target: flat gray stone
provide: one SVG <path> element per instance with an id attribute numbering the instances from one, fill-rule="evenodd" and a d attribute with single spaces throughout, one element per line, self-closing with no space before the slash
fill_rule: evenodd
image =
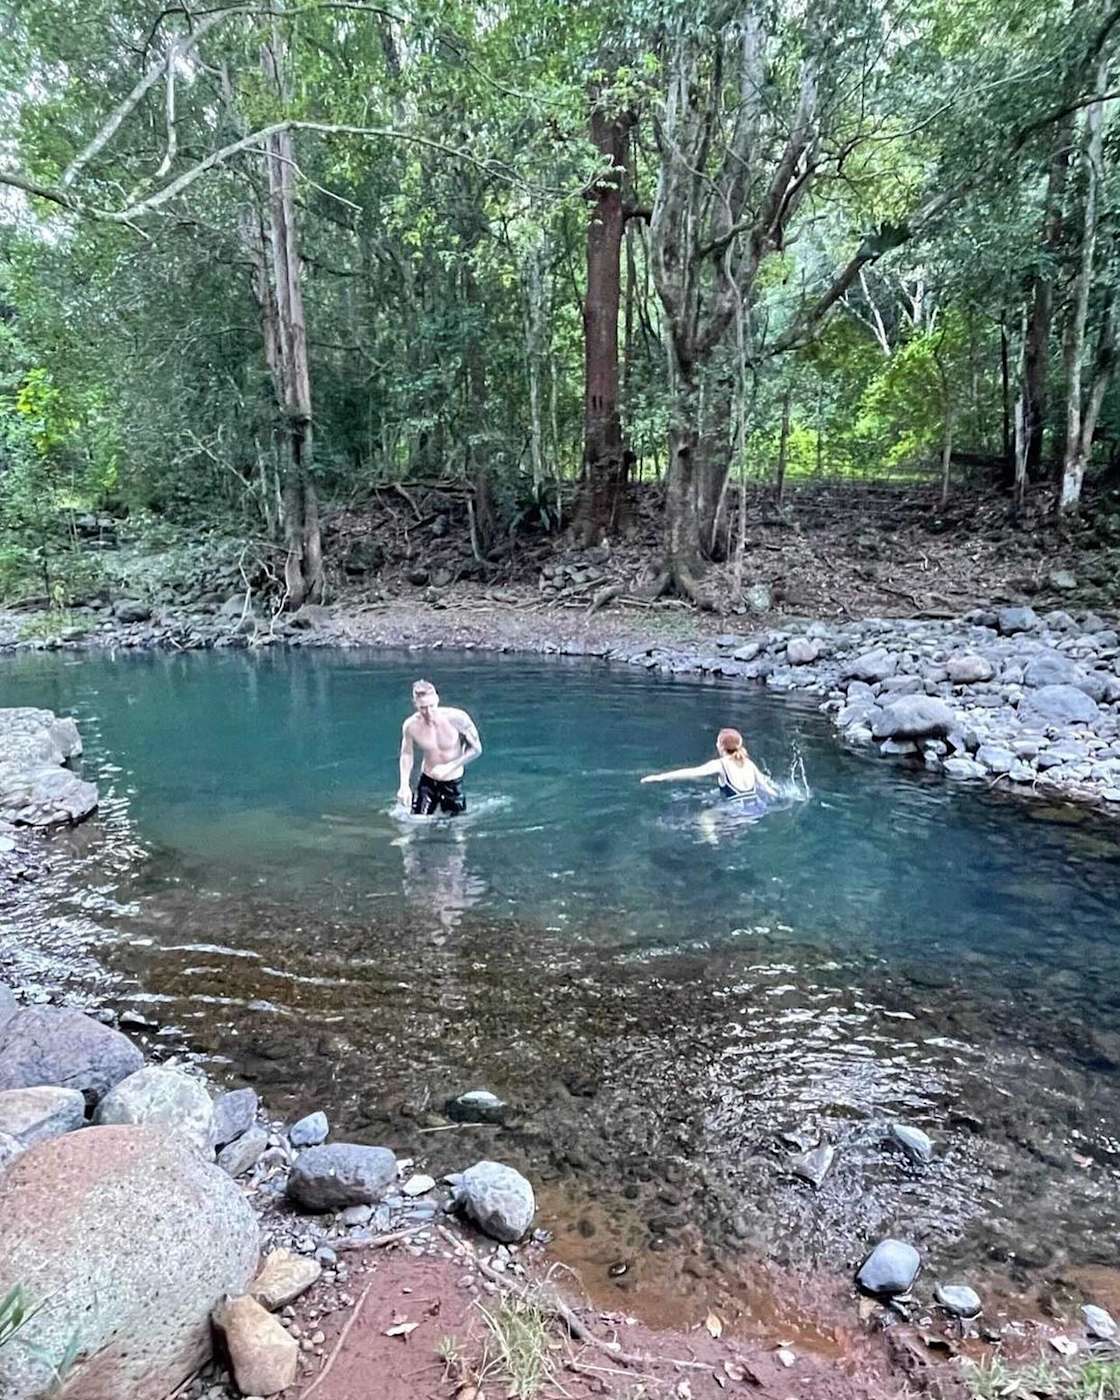
<path id="1" fill-rule="evenodd" d="M 878 739 L 917 739 L 943 737 L 952 731 L 956 722 L 953 710 L 939 698 L 922 695 L 909 695 L 893 700 L 883 708 L 872 724 L 872 735 Z"/>
<path id="2" fill-rule="evenodd" d="M 965 1319 L 973 1318 L 979 1315 L 982 1310 L 982 1301 L 978 1293 L 968 1285 L 948 1285 L 938 1284 L 934 1291 L 935 1300 L 944 1310 L 954 1316 Z"/>
<path id="3" fill-rule="evenodd" d="M 259 1097 L 254 1089 L 246 1088 L 221 1094 L 213 1103 L 215 1146 L 222 1147 L 243 1135 L 255 1124 L 259 1103 Z"/>
<path id="4" fill-rule="evenodd" d="M 1031 607 L 1007 607 L 999 610 L 996 621 L 999 632 L 1003 635 L 1012 635 L 1022 632 L 1032 631 L 1039 626 L 1039 618 Z"/>
<path id="5" fill-rule="evenodd" d="M 1090 1336 L 1103 1340 L 1112 1341 L 1117 1337 L 1118 1330 L 1117 1323 L 1105 1309 L 1092 1304 L 1082 1306 L 1081 1313 L 1086 1329 Z"/>
<path id="6" fill-rule="evenodd" d="M 288 1197 L 307 1210 L 316 1211 L 338 1210 L 356 1204 L 374 1204 L 381 1200 L 398 1176 L 395 1154 L 383 1147 L 337 1143 L 313 1147 L 303 1152 L 292 1169 L 287 1186 Z"/>
<path id="7" fill-rule="evenodd" d="M 793 1158 L 791 1162 L 792 1172 L 819 1189 L 831 1170 L 835 1160 L 836 1150 L 830 1143 L 822 1142 L 817 1146 Z"/>
<path id="8" fill-rule="evenodd" d="M 926 1133 L 916 1127 L 899 1123 L 891 1123 L 889 1130 L 891 1139 L 914 1164 L 925 1165 L 932 1160 L 934 1153 L 933 1143 Z"/>
<path id="9" fill-rule="evenodd" d="M 1019 716 L 1024 722 L 1042 724 L 1091 724 L 1098 720 L 1100 713 L 1099 706 L 1082 690 L 1070 684 L 1053 684 L 1028 691 L 1019 703 Z"/>
<path id="10" fill-rule="evenodd" d="M 268 1132 L 262 1127 L 255 1124 L 238 1138 L 224 1146 L 218 1155 L 217 1165 L 229 1175 L 236 1178 L 250 1171 L 268 1147 Z"/>
<path id="11" fill-rule="evenodd" d="M 47 1086 L 0 1091 L 0 1134 L 6 1134 L 20 1143 L 23 1148 L 28 1148 L 38 1142 L 61 1136 L 85 1125 L 85 1104 L 84 1095 L 79 1090 Z"/>
<path id="12" fill-rule="evenodd" d="M 990 661 L 985 657 L 977 653 L 956 653 L 947 659 L 945 667 L 949 681 L 956 685 L 965 685 L 986 682 L 993 677 L 994 669 Z"/>
<path id="13" fill-rule="evenodd" d="M 880 682 L 897 671 L 898 657 L 884 648 L 875 648 L 856 657 L 844 667 L 842 674 L 846 677 L 871 683 Z"/>
<path id="14" fill-rule="evenodd" d="M 1008 749 L 996 744 L 985 744 L 980 746 L 976 753 L 976 761 L 981 764 L 991 772 L 998 774 L 1010 773 L 1015 761 L 1015 755 Z"/>

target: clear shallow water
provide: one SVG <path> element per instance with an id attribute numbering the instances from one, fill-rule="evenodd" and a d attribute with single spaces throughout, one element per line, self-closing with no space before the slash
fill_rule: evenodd
<path id="1" fill-rule="evenodd" d="M 138 1006 L 235 1075 L 254 1081 L 278 1107 L 327 1106 L 348 1131 L 423 1151 L 433 1166 L 462 1165 L 462 1134 L 423 1135 L 448 1093 L 486 1083 L 518 1108 L 494 1147 L 568 1202 L 627 1192 L 589 1248 L 603 1268 L 619 1254 L 641 1258 L 647 1275 L 704 1240 L 841 1264 L 880 1229 L 903 1229 L 954 1263 L 1029 1269 L 1108 1262 L 1094 1241 L 1113 1236 L 1120 1125 L 1120 853 L 1112 829 L 969 792 L 842 751 L 819 714 L 755 690 L 651 677 L 635 669 L 477 654 L 302 653 L 8 658 L 0 668 L 0 704 L 41 704 L 78 717 L 105 804 L 98 822 L 56 842 L 55 873 L 5 909 L 0 971 Z M 467 774 L 467 817 L 422 825 L 395 812 L 397 750 L 412 679 L 423 673 L 478 720 L 486 752 Z M 741 817 L 704 782 L 639 786 L 642 772 L 703 761 L 725 723 L 742 728 L 755 757 L 780 779 L 803 763 L 807 779 L 760 821 Z M 819 1194 L 790 1179 L 783 1131 L 827 1132 L 842 1148 L 836 1172 Z M 892 1117 L 920 1123 L 940 1141 L 938 1167 L 914 1179 L 882 1147 Z"/>

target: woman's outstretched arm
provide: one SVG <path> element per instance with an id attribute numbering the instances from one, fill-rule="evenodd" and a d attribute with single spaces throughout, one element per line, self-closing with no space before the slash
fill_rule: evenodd
<path id="1" fill-rule="evenodd" d="M 692 767 L 678 769 L 647 775 L 640 779 L 641 783 L 645 783 L 704 777 L 713 775 L 719 772 L 721 768 L 720 760 L 715 759 L 706 763 Z"/>

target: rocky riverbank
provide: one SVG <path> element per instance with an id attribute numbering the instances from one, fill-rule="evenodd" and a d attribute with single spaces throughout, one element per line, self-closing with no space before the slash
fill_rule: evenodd
<path id="1" fill-rule="evenodd" d="M 217 1400 L 276 1395 L 356 1400 L 380 1350 L 390 1400 L 416 1394 L 408 1379 L 431 1367 L 430 1394 L 458 1394 L 487 1377 L 500 1382 L 502 1328 L 532 1319 L 545 1377 L 562 1367 L 575 1397 L 619 1393 L 640 1373 L 654 1396 L 680 1396 L 682 1374 L 696 1400 L 725 1391 L 843 1397 L 887 1397 L 915 1378 L 947 1395 L 965 1394 L 961 1369 L 946 1363 L 1048 1345 L 1066 1357 L 1112 1357 L 1118 1328 L 1106 1309 L 1089 1303 L 1072 1335 L 1040 1320 L 1005 1320 L 966 1282 L 922 1277 L 923 1256 L 905 1239 L 873 1240 L 850 1288 L 837 1287 L 819 1306 L 832 1317 L 829 1348 L 802 1338 L 761 1341 L 738 1317 L 735 1297 L 712 1295 L 706 1313 L 661 1334 L 627 1316 L 565 1301 L 549 1281 L 548 1234 L 533 1228 L 537 1205 L 531 1183 L 510 1167 L 484 1159 L 437 1183 L 419 1161 L 398 1158 L 390 1147 L 332 1141 L 328 1116 L 319 1109 L 290 1124 L 271 1117 L 251 1088 L 221 1092 L 186 1055 L 148 1064 L 144 1047 L 117 1027 L 68 1007 L 24 1004 L 0 985 L 0 1298 L 14 1298 L 26 1321 L 0 1347 L 0 1385 L 7 1400 L 37 1400 L 54 1371 L 74 1395 L 112 1394 L 115 1400 Z M 492 1094 L 476 1089 L 445 1105 L 452 1125 L 489 1124 L 505 1108 Z M 925 1134 L 899 1124 L 894 1131 L 899 1149 L 921 1170 L 936 1150 Z M 793 1169 L 812 1190 L 829 1171 L 831 1152 L 807 1151 Z M 405 1347 L 414 1357 L 405 1375 L 397 1358 Z"/>
<path id="2" fill-rule="evenodd" d="M 297 1323 L 294 1303 L 315 1288 L 314 1318 L 324 1326 L 330 1314 L 351 1307 L 350 1261 L 352 1254 L 396 1242 L 415 1259 L 447 1247 L 474 1257 L 474 1249 L 435 1227 L 454 1213 L 491 1240 L 488 1269 L 514 1268 L 537 1209 L 531 1185 L 515 1171 L 494 1161 L 470 1164 L 440 1185 L 388 1148 L 330 1140 L 330 1125 L 324 1112 L 288 1124 L 270 1119 L 252 1088 L 216 1093 L 188 1057 L 147 1064 L 141 1047 L 119 1029 L 69 1007 L 22 1005 L 8 987 L 0 986 L 0 1299 L 15 1298 L 26 1319 L 9 1341 L 0 1331 L 0 1390 L 7 1400 L 37 1400 L 53 1371 L 61 1374 L 74 1393 L 112 1394 L 115 1400 L 152 1400 L 163 1395 L 274 1395 L 306 1381 L 323 1364 L 323 1329 L 304 1311 Z M 221 1355 L 232 1375 L 212 1366 L 212 1327 L 225 1339 Z M 487 1111 L 487 1095 L 464 1096 L 460 1116 Z"/>

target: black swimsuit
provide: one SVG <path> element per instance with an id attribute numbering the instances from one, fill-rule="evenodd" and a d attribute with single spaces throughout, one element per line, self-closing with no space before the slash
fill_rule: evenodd
<path id="1" fill-rule="evenodd" d="M 722 796 L 733 799 L 754 799 L 760 795 L 757 784 L 753 784 L 749 789 L 738 789 L 731 784 L 726 760 L 721 759 L 721 778 L 719 784 L 719 791 Z"/>
<path id="2" fill-rule="evenodd" d="M 458 815 L 466 812 L 466 803 L 462 788 L 462 777 L 447 781 L 436 780 L 422 771 L 413 800 L 412 814 L 426 816 L 431 815 L 437 810 L 448 815 Z"/>

